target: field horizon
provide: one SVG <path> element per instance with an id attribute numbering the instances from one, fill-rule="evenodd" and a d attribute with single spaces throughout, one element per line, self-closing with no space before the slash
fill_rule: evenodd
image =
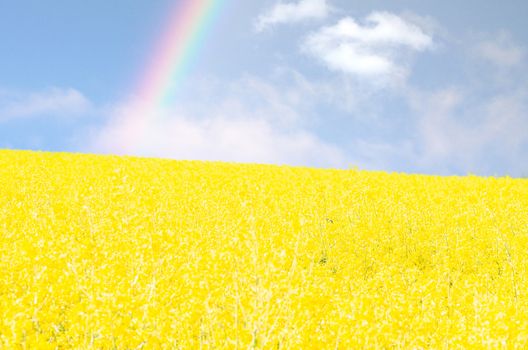
<path id="1" fill-rule="evenodd" d="M 102 153 L 80 152 L 22 149 L 0 148 L 0 154 L 14 152 L 25 153 L 37 155 L 63 155 L 77 157 L 81 157 L 85 156 L 92 157 L 114 157 L 126 159 L 137 159 L 154 160 L 166 162 L 191 162 L 209 164 L 224 164 L 272 167 L 283 167 L 329 171 L 358 171 L 368 173 L 384 173 L 390 175 L 415 176 L 453 178 L 463 178 L 472 177 L 496 179 L 504 179 L 525 180 L 528 176 L 513 176 L 508 174 L 498 175 L 480 175 L 469 172 L 466 174 L 437 174 L 433 172 L 418 172 L 396 171 L 391 171 L 380 169 L 363 169 L 356 165 L 352 164 L 345 168 L 333 167 L 301 165 L 297 165 L 266 162 L 249 162 L 222 160 L 194 159 L 183 159 L 159 156 L 137 155 Z"/>

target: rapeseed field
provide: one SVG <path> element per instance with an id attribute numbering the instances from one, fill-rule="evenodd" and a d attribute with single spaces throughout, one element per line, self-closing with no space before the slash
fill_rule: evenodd
<path id="1" fill-rule="evenodd" d="M 384 349 L 528 348 L 528 180 L 505 178 L 423 176 L 352 170 L 327 170 L 292 167 L 17 151 L 0 151 L 0 348 L 11 349 L 347 349 L 371 348 Z"/>

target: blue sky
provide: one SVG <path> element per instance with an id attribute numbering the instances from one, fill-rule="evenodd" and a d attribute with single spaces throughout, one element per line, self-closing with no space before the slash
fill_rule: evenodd
<path id="1" fill-rule="evenodd" d="M 148 141 L 129 148 L 122 147 L 130 122 L 127 117 L 133 105 L 133 88 L 148 64 L 156 40 L 162 33 L 167 12 L 176 1 L 116 0 L 112 1 L 20 0 L 0 4 L 0 148 L 139 155 L 185 159 L 200 159 L 366 169 L 431 174 L 528 175 L 528 31 L 525 22 L 528 15 L 528 3 L 521 1 L 417 1 L 266 0 L 258 1 L 225 0 L 225 5 L 200 49 L 184 82 L 175 92 L 168 107 L 145 127 Z"/>

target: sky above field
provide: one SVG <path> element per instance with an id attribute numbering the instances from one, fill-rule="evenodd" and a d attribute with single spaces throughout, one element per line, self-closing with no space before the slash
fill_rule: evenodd
<path id="1" fill-rule="evenodd" d="M 528 2 L 522 0 L 498 1 L 489 0 L 445 1 L 403 0 L 399 1 L 307 0 L 99 0 L 83 1 L 61 0 L 0 1 L 0 148 L 134 155 L 187 159 L 218 160 L 438 174 L 462 174 L 528 176 Z"/>

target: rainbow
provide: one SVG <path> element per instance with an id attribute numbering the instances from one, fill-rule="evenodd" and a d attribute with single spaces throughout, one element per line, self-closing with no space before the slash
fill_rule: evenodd
<path id="1" fill-rule="evenodd" d="M 149 127 L 157 127 L 157 121 L 163 118 L 163 110 L 174 96 L 174 94 L 181 86 L 191 71 L 194 62 L 224 4 L 228 0 L 176 0 L 176 3 L 169 13 L 166 28 L 154 47 L 153 53 L 140 77 L 139 82 L 131 94 L 132 100 L 125 105 L 125 111 L 118 122 L 124 129 L 119 142 L 125 153 L 135 153 L 144 146 L 148 146 Z"/>

